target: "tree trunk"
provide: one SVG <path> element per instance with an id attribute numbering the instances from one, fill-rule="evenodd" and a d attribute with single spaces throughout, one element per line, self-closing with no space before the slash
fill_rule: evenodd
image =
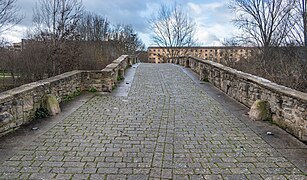
<path id="1" fill-rule="evenodd" d="M 14 72 L 12 70 L 10 73 L 12 78 L 14 87 L 16 86 L 16 80 L 14 74 Z"/>
<path id="2" fill-rule="evenodd" d="M 307 44 L 307 15 L 306 8 L 303 13 L 304 13 L 303 16 L 304 30 L 304 45 L 306 48 Z"/>

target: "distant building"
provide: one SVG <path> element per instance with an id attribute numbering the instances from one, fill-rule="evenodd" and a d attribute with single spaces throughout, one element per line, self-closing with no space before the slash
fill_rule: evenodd
<path id="1" fill-rule="evenodd" d="M 7 47 L 9 51 L 16 51 L 14 52 L 22 51 L 22 42 L 18 42 L 20 43 L 14 43 L 12 44 L 14 45 L 10 46 Z"/>
<path id="2" fill-rule="evenodd" d="M 8 48 L 7 46 L 8 50 L 17 52 L 22 51 L 24 50 L 27 44 L 34 42 L 36 42 L 35 40 L 23 39 L 22 38 L 21 42 L 15 43 L 14 42 L 12 46 L 8 46 Z"/>
<path id="3" fill-rule="evenodd" d="M 223 46 L 225 47 L 179 47 L 181 48 L 175 47 L 149 47 L 148 50 L 148 62 L 154 63 L 158 63 L 165 62 L 166 59 L 170 57 L 188 56 L 192 56 L 220 63 L 222 61 L 226 59 L 229 60 L 234 61 L 238 61 L 242 59 L 246 59 L 247 57 L 251 56 L 253 48 L 251 47 L 227 47 Z"/>

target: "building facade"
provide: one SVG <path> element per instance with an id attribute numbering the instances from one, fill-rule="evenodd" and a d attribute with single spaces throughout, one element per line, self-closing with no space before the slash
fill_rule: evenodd
<path id="1" fill-rule="evenodd" d="M 242 59 L 245 59 L 253 54 L 252 53 L 253 48 L 251 47 L 224 47 L 226 46 L 220 47 L 204 47 L 198 46 L 200 47 L 183 47 L 179 48 L 175 47 L 149 47 L 148 50 L 148 62 L 153 63 L 160 63 L 165 62 L 167 58 L 173 57 L 184 56 L 190 56 L 197 57 L 208 60 L 220 63 L 225 60 L 236 61 L 238 61 Z"/>

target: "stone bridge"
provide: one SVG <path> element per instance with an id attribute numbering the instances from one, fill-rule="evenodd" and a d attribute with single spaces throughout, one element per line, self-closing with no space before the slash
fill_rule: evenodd
<path id="1" fill-rule="evenodd" d="M 204 61 L 201 65 L 199 60 L 193 58 L 170 60 L 171 64 L 134 64 L 135 57 L 123 56 L 102 71 L 75 71 L 50 79 L 24 86 L 0 95 L 1 103 L 1 120 L 2 134 L 13 130 L 20 125 L 29 121 L 39 107 L 42 97 L 46 94 L 55 94 L 61 105 L 62 113 L 52 117 L 35 121 L 3 136 L 0 143 L 0 179 L 140 179 L 307 179 L 307 146 L 274 124 L 267 122 L 252 121 L 247 116 L 249 99 L 241 98 L 243 105 L 235 101 L 244 90 L 239 91 L 234 87 L 242 87 L 232 83 L 243 77 L 230 70 L 226 72 L 227 68 Z M 292 94 L 283 89 L 278 94 L 271 85 L 270 89 L 250 77 L 244 76 L 244 82 L 259 95 L 254 95 L 250 89 L 249 94 L 241 97 L 264 98 L 264 94 L 268 95 L 272 91 L 284 98 L 291 97 L 295 106 L 290 110 L 295 112 L 295 120 L 302 122 L 288 131 L 303 141 L 306 140 L 304 115 L 306 108 L 305 94 Z M 113 91 L 109 93 L 98 92 L 94 93 L 84 92 L 73 100 L 68 102 L 63 102 L 70 93 L 95 89 L 99 91 Z M 126 77 L 114 89 L 113 87 L 122 76 Z M 234 99 L 230 98 L 226 94 L 235 94 Z M 210 82 L 199 81 L 199 77 Z M 230 78 L 227 82 L 221 77 Z M 273 111 L 279 108 L 272 106 Z M 252 85 L 257 83 L 258 89 Z M 181 64 L 189 69 L 175 64 Z M 222 89 L 225 94 L 215 87 Z M 270 85 L 266 80 L 266 85 Z M 288 104 L 288 109 L 292 106 Z"/>

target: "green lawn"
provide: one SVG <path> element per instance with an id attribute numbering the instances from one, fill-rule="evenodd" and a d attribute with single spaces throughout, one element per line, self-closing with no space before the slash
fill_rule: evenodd
<path id="1" fill-rule="evenodd" d="M 6 78 L 12 78 L 11 74 L 9 73 L 0 73 L 0 78 L 3 78 L 1 79 Z M 15 78 L 19 78 L 21 76 L 17 74 L 16 73 Z"/>

